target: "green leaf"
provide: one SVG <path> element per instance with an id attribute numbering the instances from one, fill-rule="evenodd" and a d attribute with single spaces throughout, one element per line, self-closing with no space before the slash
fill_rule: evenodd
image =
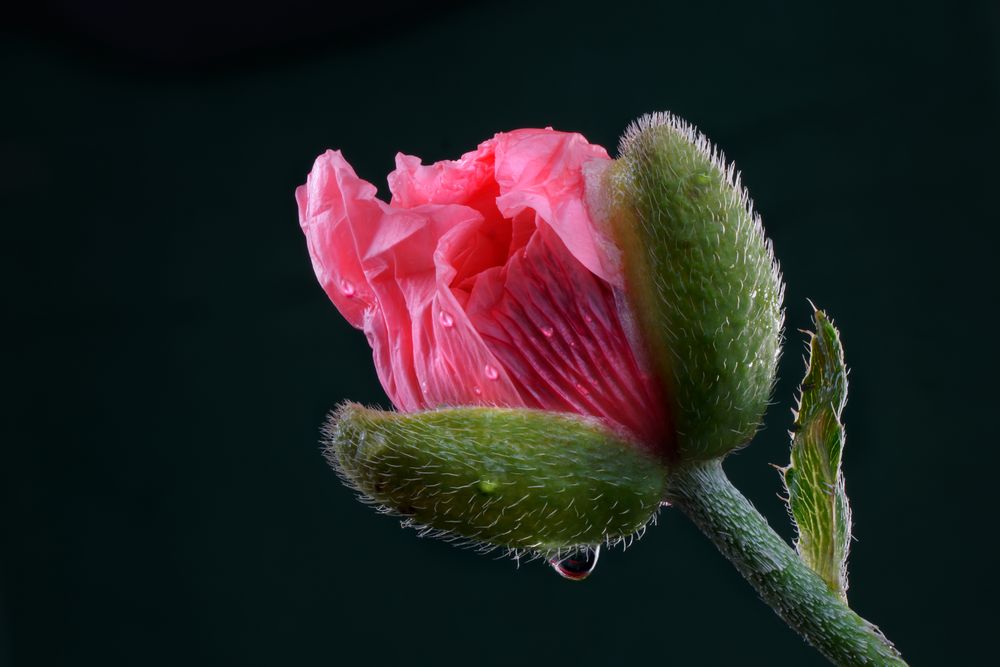
<path id="1" fill-rule="evenodd" d="M 845 438 L 841 417 L 847 396 L 847 373 L 839 333 L 823 311 L 815 310 L 814 316 L 815 333 L 810 335 L 807 373 L 802 385 L 791 451 L 791 463 L 783 472 L 790 510 L 798 531 L 797 550 L 807 565 L 823 578 L 831 589 L 845 599 L 848 585 L 846 564 L 851 540 L 851 515 L 841 470 L 841 463 Z"/>
<path id="2" fill-rule="evenodd" d="M 645 528 L 659 507 L 665 483 L 665 468 L 656 456 L 634 443 L 628 442 L 596 420 L 570 415 L 535 410 L 468 407 L 404 414 L 369 409 L 348 402 L 333 414 L 328 429 L 328 458 L 348 484 L 360 491 L 364 498 L 390 512 L 407 517 L 406 523 L 447 539 L 504 548 L 516 554 L 535 553 L 549 557 L 577 548 L 628 539 Z"/>

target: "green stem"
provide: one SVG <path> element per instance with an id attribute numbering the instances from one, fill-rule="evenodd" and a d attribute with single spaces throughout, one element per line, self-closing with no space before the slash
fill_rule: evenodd
<path id="1" fill-rule="evenodd" d="M 677 467 L 668 480 L 666 499 L 685 513 L 731 562 L 779 616 L 834 664 L 849 667 L 873 665 L 884 666 L 907 666 L 900 654 L 875 626 L 857 615 L 805 564 L 788 544 L 774 532 L 755 508 L 730 482 L 723 471 L 719 459 Z"/>

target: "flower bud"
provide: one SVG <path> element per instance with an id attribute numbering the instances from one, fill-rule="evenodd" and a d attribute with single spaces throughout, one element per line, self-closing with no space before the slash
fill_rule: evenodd
<path id="1" fill-rule="evenodd" d="M 704 459 L 720 456 L 747 443 L 755 433 L 771 394 L 780 347 L 783 287 L 769 241 L 733 166 L 692 126 L 668 113 L 645 116 L 630 127 L 621 140 L 618 158 L 608 170 L 603 185 L 610 200 L 608 213 L 611 230 L 622 252 L 627 292 L 646 350 L 665 385 L 669 410 L 676 430 L 677 455 L 685 459 Z"/>
<path id="2" fill-rule="evenodd" d="M 373 502 L 440 536 L 490 547 L 499 546 L 516 554 L 527 553 L 552 557 L 576 550 L 626 540 L 646 526 L 659 506 L 666 474 L 658 458 L 592 418 L 536 410 L 471 407 L 442 409 L 406 414 L 373 410 L 347 402 L 334 413 L 328 428 L 328 458 L 346 481 Z"/>

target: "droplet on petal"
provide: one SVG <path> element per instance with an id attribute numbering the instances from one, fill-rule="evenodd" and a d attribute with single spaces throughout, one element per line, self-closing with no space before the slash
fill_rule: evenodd
<path id="1" fill-rule="evenodd" d="M 451 328 L 454 324 L 454 319 L 449 313 L 445 311 L 440 311 L 439 319 L 442 325 L 447 328 Z"/>
<path id="2" fill-rule="evenodd" d="M 564 578 L 576 581 L 586 579 L 595 569 L 600 553 L 600 545 L 592 548 L 588 547 L 578 550 L 563 558 L 554 558 L 550 560 L 550 564 L 556 572 Z"/>
<path id="3" fill-rule="evenodd" d="M 483 392 L 482 391 L 481 388 L 477 385 L 473 386 L 473 390 L 474 394 L 479 395 Z"/>
<path id="4" fill-rule="evenodd" d="M 353 284 L 349 281 L 343 278 L 340 283 L 342 291 L 346 297 L 351 298 L 355 293 L 355 288 Z"/>
<path id="5" fill-rule="evenodd" d="M 488 379 L 493 380 L 497 380 L 499 376 L 498 370 L 494 366 L 487 364 L 484 369 L 485 374 Z"/>
<path id="6" fill-rule="evenodd" d="M 547 338 L 551 338 L 554 332 L 553 327 L 549 326 L 542 326 L 540 329 L 543 335 Z"/>
<path id="7" fill-rule="evenodd" d="M 581 383 L 576 383 L 576 388 L 581 394 L 585 396 L 590 394 L 590 391 Z"/>

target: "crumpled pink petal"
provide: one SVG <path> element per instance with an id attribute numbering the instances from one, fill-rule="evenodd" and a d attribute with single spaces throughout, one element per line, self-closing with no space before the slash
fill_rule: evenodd
<path id="1" fill-rule="evenodd" d="M 511 406 L 523 404 L 497 359 L 484 344 L 448 286 L 455 270 L 446 262 L 450 247 L 460 249 L 484 222 L 480 213 L 466 206 L 423 205 L 410 209 L 393 208 L 375 198 L 376 188 L 358 178 L 339 151 L 329 151 L 318 158 L 305 186 L 297 190 L 301 224 L 305 233 L 317 278 L 338 309 L 353 326 L 363 329 L 372 348 L 377 372 L 390 399 L 401 411 L 415 411 L 434 406 L 478 403 Z M 496 369 L 497 379 L 485 382 L 489 369 Z"/>
<path id="2" fill-rule="evenodd" d="M 375 187 L 359 178 L 337 150 L 319 156 L 305 185 L 296 190 L 300 217 L 318 280 L 346 319 L 367 334 L 381 382 L 393 403 L 404 412 L 450 405 L 491 405 L 545 409 L 595 416 L 648 444 L 661 444 L 666 422 L 656 386 L 624 333 L 617 292 L 624 285 L 616 247 L 588 213 L 585 176 L 610 164 L 607 152 L 578 135 L 545 130 L 502 132 L 458 160 L 423 166 L 417 158 L 400 154 L 388 179 L 392 197 L 389 205 L 376 198 Z"/>
<path id="3" fill-rule="evenodd" d="M 623 287 L 624 279 L 617 249 L 607 233 L 597 225 L 586 209 L 583 169 L 586 164 L 596 162 L 606 163 L 611 161 L 604 147 L 588 143 L 582 135 L 544 130 L 523 129 L 497 135 L 456 161 L 443 161 L 427 166 L 421 165 L 419 158 L 400 154 L 396 157 L 396 170 L 388 176 L 393 206 L 411 207 L 420 203 L 464 203 L 480 210 L 493 208 L 476 200 L 485 192 L 500 192 L 495 201 L 498 215 L 510 220 L 526 209 L 532 209 L 553 228 L 576 258 L 591 271 L 616 287 Z"/>

